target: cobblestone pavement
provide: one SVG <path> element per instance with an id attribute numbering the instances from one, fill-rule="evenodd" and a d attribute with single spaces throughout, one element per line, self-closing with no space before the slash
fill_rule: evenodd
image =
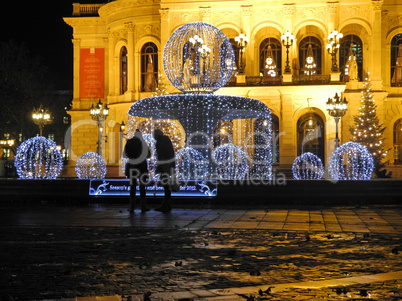
<path id="1" fill-rule="evenodd" d="M 169 214 L 154 212 L 129 214 L 123 206 L 58 206 L 44 204 L 25 207 L 1 207 L 0 276 L 0 300 L 32 300 L 77 298 L 81 301 L 104 300 L 337 300 L 402 300 L 402 217 L 402 206 L 373 206 L 361 208 L 348 207 L 336 208 L 316 208 L 213 209 L 176 208 Z"/>

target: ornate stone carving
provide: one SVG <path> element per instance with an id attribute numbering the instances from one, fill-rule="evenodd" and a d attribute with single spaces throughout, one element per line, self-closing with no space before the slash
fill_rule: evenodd
<path id="1" fill-rule="evenodd" d="M 155 25 L 147 24 L 145 25 L 137 25 L 136 28 L 136 37 L 139 38 L 140 38 L 147 35 L 151 35 L 155 36 L 160 37 L 160 27 L 159 25 Z"/>
<path id="2" fill-rule="evenodd" d="M 211 17 L 211 7 L 200 7 L 199 10 L 201 18 L 203 18 L 207 17 L 207 18 Z"/>
<path id="3" fill-rule="evenodd" d="M 402 16 L 400 15 L 390 15 L 389 12 L 385 11 L 383 11 L 382 16 L 382 21 L 384 24 L 386 34 L 387 33 L 388 33 L 393 29 L 402 26 Z"/>
<path id="4" fill-rule="evenodd" d="M 295 15 L 296 17 L 296 24 L 301 22 L 307 19 L 313 20 L 317 20 L 323 22 L 325 25 L 327 22 L 327 11 L 326 7 L 318 7 L 320 8 L 316 8 L 298 9 Z"/>
<path id="5" fill-rule="evenodd" d="M 253 9 L 252 5 L 242 5 L 241 8 L 241 12 L 243 16 L 251 16 Z"/>
<path id="6" fill-rule="evenodd" d="M 283 7 L 283 12 L 285 16 L 293 16 L 295 11 L 295 5 L 293 4 L 284 4 Z"/>
<path id="7" fill-rule="evenodd" d="M 259 23 L 268 20 L 280 23 L 282 22 L 284 14 L 284 10 L 280 9 L 272 10 L 274 9 L 268 9 L 266 10 L 256 10 L 253 14 L 253 23 Z"/>
<path id="8" fill-rule="evenodd" d="M 162 19 L 167 19 L 169 16 L 169 8 L 162 8 L 164 9 L 160 9 L 159 12 L 161 16 Z"/>
<path id="9" fill-rule="evenodd" d="M 354 6 L 341 6 L 340 9 L 339 13 L 340 17 L 340 21 L 344 21 L 353 18 L 360 18 L 365 20 L 371 23 L 371 9 L 370 5 L 362 5 L 356 6 L 358 5 Z"/>
<path id="10" fill-rule="evenodd" d="M 383 0 L 372 0 L 372 6 L 374 11 L 379 10 L 381 10 L 383 4 Z"/>
<path id="11" fill-rule="evenodd" d="M 339 6 L 339 2 L 329 2 L 328 1 L 327 6 L 328 13 L 333 14 L 337 13 L 338 11 Z"/>
<path id="12" fill-rule="evenodd" d="M 135 28 L 135 25 L 131 22 L 127 22 L 126 24 L 125 22 L 125 27 L 128 32 L 131 32 L 129 31 L 133 32 Z"/>

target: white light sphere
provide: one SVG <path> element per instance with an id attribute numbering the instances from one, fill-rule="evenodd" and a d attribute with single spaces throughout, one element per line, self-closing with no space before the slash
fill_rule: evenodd
<path id="1" fill-rule="evenodd" d="M 56 179 L 60 173 L 63 165 L 63 159 L 60 151 L 56 144 L 51 140 L 41 136 L 31 138 L 25 141 L 18 147 L 14 164 L 19 178 L 26 179 Z"/>
<path id="2" fill-rule="evenodd" d="M 208 160 L 205 159 L 200 152 L 191 147 L 187 147 L 177 152 L 175 156 L 176 160 L 176 171 L 179 179 L 192 180 L 198 180 L 205 179 L 208 175 Z"/>
<path id="3" fill-rule="evenodd" d="M 220 179 L 241 179 L 245 178 L 248 174 L 249 170 L 249 162 L 248 157 L 244 151 L 238 146 L 228 143 L 223 145 L 216 148 L 212 154 L 213 159 L 217 166 L 217 174 Z"/>
<path id="4" fill-rule="evenodd" d="M 201 22 L 194 22 L 182 26 L 175 31 L 168 40 L 165 46 L 163 56 L 164 69 L 167 76 L 170 81 L 176 88 L 185 93 L 211 93 L 224 86 L 231 77 L 235 66 L 235 57 L 233 49 L 229 40 L 219 29 L 209 24 Z"/>
<path id="5" fill-rule="evenodd" d="M 94 152 L 87 152 L 78 158 L 75 169 L 78 179 L 102 179 L 105 177 L 107 169 L 106 168 L 106 164 L 102 156 Z"/>
<path id="6" fill-rule="evenodd" d="M 311 180 L 312 179 L 321 179 L 324 173 L 324 168 L 321 159 L 313 153 L 307 152 L 297 157 L 294 161 L 292 167 L 293 178 L 297 180 L 307 179 Z"/>
<path id="7" fill-rule="evenodd" d="M 370 180 L 372 176 L 374 169 L 374 165 L 373 156 L 366 147 L 358 143 L 352 142 L 347 142 L 336 149 L 333 153 L 330 158 L 329 167 L 329 172 L 332 178 L 336 180 Z"/>

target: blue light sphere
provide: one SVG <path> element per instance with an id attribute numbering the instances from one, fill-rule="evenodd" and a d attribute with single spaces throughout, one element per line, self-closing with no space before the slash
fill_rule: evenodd
<path id="1" fill-rule="evenodd" d="M 317 179 L 321 179 L 324 173 L 324 168 L 322 162 L 320 158 L 314 154 L 309 152 L 306 152 L 296 158 L 293 163 L 292 168 L 293 178 L 297 180 L 301 180 L 308 179 L 306 180 Z"/>
<path id="2" fill-rule="evenodd" d="M 75 169 L 78 179 L 102 179 L 105 177 L 107 169 L 106 168 L 106 164 L 102 156 L 94 152 L 87 152 L 78 158 Z"/>
<path id="3" fill-rule="evenodd" d="M 333 153 L 330 158 L 329 167 L 329 172 L 332 178 L 336 180 L 370 180 L 372 176 L 374 169 L 374 164 L 373 157 L 366 147 L 358 143 L 352 142 L 347 142 L 336 149 Z"/>
<path id="4" fill-rule="evenodd" d="M 192 180 L 200 180 L 205 179 L 208 175 L 208 160 L 205 159 L 200 152 L 191 147 L 187 147 L 177 152 L 175 156 L 176 160 L 176 171 L 179 179 Z"/>
<path id="5" fill-rule="evenodd" d="M 169 80 L 176 88 L 185 93 L 211 93 L 224 86 L 231 77 L 235 66 L 235 55 L 229 39 L 217 28 L 209 24 L 201 22 L 194 22 L 182 26 L 175 31 L 168 40 L 165 46 L 163 56 L 164 70 Z"/>
<path id="6" fill-rule="evenodd" d="M 19 178 L 26 179 L 56 179 L 62 170 L 63 162 L 62 154 L 56 144 L 51 140 L 41 136 L 31 138 L 25 141 L 18 147 L 14 164 Z"/>
<path id="7" fill-rule="evenodd" d="M 249 169 L 249 162 L 248 157 L 244 151 L 238 146 L 228 143 L 223 145 L 216 148 L 212 154 L 213 159 L 217 167 L 217 174 L 220 179 L 231 180 L 243 179 L 248 175 Z"/>

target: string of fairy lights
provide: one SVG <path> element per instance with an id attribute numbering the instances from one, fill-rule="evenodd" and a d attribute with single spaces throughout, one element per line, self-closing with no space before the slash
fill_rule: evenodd
<path id="1" fill-rule="evenodd" d="M 306 152 L 299 156 L 295 159 L 292 165 L 292 172 L 294 180 L 304 180 L 321 179 L 324 173 L 324 167 L 320 158 L 316 155 L 310 152 Z"/>
<path id="2" fill-rule="evenodd" d="M 374 164 L 373 157 L 369 150 L 364 146 L 358 143 L 352 142 L 347 142 L 336 149 L 332 154 L 330 158 L 329 165 L 329 173 L 332 178 L 336 180 L 370 180 L 374 169 Z"/>
<path id="3" fill-rule="evenodd" d="M 15 157 L 14 165 L 15 165 L 18 176 L 23 179 L 56 179 L 62 170 L 63 162 L 62 155 L 57 145 L 51 140 L 41 136 L 37 136 L 26 140 L 18 147 Z"/>
<path id="4" fill-rule="evenodd" d="M 106 164 L 102 156 L 94 152 L 87 152 L 78 158 L 75 168 L 76 174 L 79 179 L 101 179 L 105 177 L 107 170 Z"/>

